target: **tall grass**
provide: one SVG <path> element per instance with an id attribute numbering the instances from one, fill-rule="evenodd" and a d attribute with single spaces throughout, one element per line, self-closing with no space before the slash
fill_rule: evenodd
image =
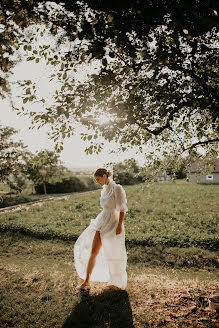
<path id="1" fill-rule="evenodd" d="M 219 216 L 218 212 L 219 186 L 207 186 L 169 183 L 167 184 L 156 184 L 148 186 L 144 184 L 126 187 L 129 210 L 125 218 L 126 242 L 131 245 L 157 246 L 164 247 L 200 247 L 207 250 L 214 250 L 218 249 L 219 234 L 218 233 L 218 220 Z M 99 203 L 100 191 L 96 191 L 95 193 L 89 194 L 72 195 L 68 200 L 56 201 L 45 204 L 40 207 L 30 207 L 19 212 L 3 214 L 0 217 L 0 230 L 20 231 L 29 234 L 46 238 L 59 238 L 65 240 L 75 240 L 86 227 L 92 218 L 93 220 L 101 209 Z"/>

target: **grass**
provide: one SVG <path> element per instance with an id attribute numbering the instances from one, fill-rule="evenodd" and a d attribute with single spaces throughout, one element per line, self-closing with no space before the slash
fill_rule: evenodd
<path id="1" fill-rule="evenodd" d="M 1 285 L 1 293 L 0 322 L 2 328 L 11 327 L 23 328 L 28 327 L 43 327 L 47 328 L 56 327 L 68 328 L 73 327 L 122 327 L 126 328 L 133 327 L 194 327 L 201 328 L 212 327 L 216 328 L 217 314 L 206 309 L 209 296 L 217 292 L 218 273 L 214 271 L 187 269 L 182 270 L 164 267 L 146 267 L 143 262 L 134 263 L 129 259 L 128 264 L 128 286 L 126 291 L 119 291 L 109 290 L 104 283 L 92 283 L 90 292 L 82 293 L 75 293 L 75 286 L 79 283 L 79 279 L 75 271 L 73 261 L 73 243 L 64 241 L 40 240 L 18 234 L 7 233 L 3 233 L 0 271 Z"/>
<path id="2" fill-rule="evenodd" d="M 74 268 L 73 249 L 75 240 L 100 210 L 99 202 L 100 190 L 87 194 L 74 194 L 66 200 L 57 200 L 37 206 L 29 206 L 17 212 L 5 213 L 0 214 L 1 245 L 0 262 L 0 303 L 0 324 L 1 328 L 12 327 L 20 328 L 33 327 L 61 327 L 66 328 L 79 327 L 125 327 L 176 327 L 217 328 L 218 314 L 208 309 L 208 300 L 211 295 L 219 293 L 218 284 L 218 216 L 217 205 L 219 193 L 219 186 L 205 186 L 180 183 L 163 183 L 151 185 L 139 185 L 125 187 L 127 195 L 129 211 L 125 216 L 126 238 L 126 245 L 128 257 L 128 286 L 126 291 L 109 290 L 104 283 L 92 283 L 91 290 L 85 293 L 75 293 L 75 287 L 80 281 Z"/>
<path id="3" fill-rule="evenodd" d="M 60 197 L 60 194 L 54 194 L 52 195 L 48 194 L 44 195 L 40 195 L 33 193 L 32 192 L 32 187 L 29 183 L 27 186 L 22 192 L 22 194 L 16 194 L 7 195 L 1 194 L 3 191 L 3 193 L 7 193 L 11 191 L 9 186 L 6 184 L 0 183 L 0 204 L 0 208 L 4 208 L 16 205 L 18 205 L 36 201 L 43 200 L 53 197 Z M 62 194 L 62 196 L 63 196 L 67 194 Z"/>
<path id="4" fill-rule="evenodd" d="M 151 247 L 178 247 L 182 248 L 195 247 L 199 247 L 208 250 L 217 250 L 219 244 L 218 221 L 219 215 L 217 209 L 217 204 L 219 196 L 219 186 L 206 186 L 182 184 L 156 184 L 149 187 L 145 184 L 126 187 L 129 210 L 125 218 L 126 230 L 126 240 L 129 245 L 139 245 Z M 48 203 L 39 207 L 28 207 L 16 213 L 6 213 L 0 217 L 0 231 L 22 231 L 31 234 L 35 236 L 39 235 L 46 238 L 60 238 L 64 240 L 75 240 L 89 223 L 91 219 L 95 218 L 100 210 L 99 202 L 100 190 L 90 194 L 74 194 L 65 201 L 57 201 Z"/>

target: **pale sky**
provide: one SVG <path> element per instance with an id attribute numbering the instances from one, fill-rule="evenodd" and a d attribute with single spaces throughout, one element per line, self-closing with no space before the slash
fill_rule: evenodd
<path id="1" fill-rule="evenodd" d="M 85 149 L 89 144 L 81 140 L 79 133 L 76 133 L 76 135 L 69 138 L 64 141 L 64 150 L 60 154 L 61 159 L 66 167 L 90 167 L 95 169 L 104 165 L 109 162 L 118 162 L 128 158 L 132 158 L 133 157 L 138 160 L 139 164 L 142 165 L 144 164 L 144 156 L 136 155 L 136 152 L 134 150 L 130 150 L 123 153 L 110 154 L 110 150 L 116 150 L 116 144 L 107 142 L 105 148 L 100 154 L 86 155 Z M 39 129 L 29 130 L 29 126 L 31 125 L 30 119 L 26 117 L 22 116 L 18 116 L 15 111 L 11 110 L 9 101 L 5 100 L 0 100 L 1 115 L 0 120 L 1 125 L 13 127 L 20 131 L 16 136 L 16 140 L 21 139 L 31 152 L 35 152 L 43 149 L 47 149 L 54 150 L 54 142 L 48 139 L 46 127 Z"/>
<path id="2" fill-rule="evenodd" d="M 36 84 L 38 96 L 45 99 L 45 105 L 51 105 L 54 101 L 54 96 L 55 90 L 60 90 L 61 86 L 56 76 L 51 80 L 50 78 L 51 74 L 57 75 L 58 67 L 47 66 L 45 60 L 41 58 L 38 64 L 33 61 L 25 61 L 29 55 L 27 50 L 25 52 L 22 45 L 18 54 L 23 59 L 17 64 L 13 70 L 13 74 L 9 79 L 11 86 L 11 92 L 14 105 L 20 108 L 23 106 L 31 110 L 41 111 L 39 103 L 28 103 L 23 105 L 22 98 L 22 90 L 18 88 L 16 81 L 30 80 Z M 142 166 L 145 161 L 143 155 L 137 155 L 135 150 L 130 150 L 123 153 L 118 153 L 116 144 L 112 142 L 106 142 L 104 150 L 100 154 L 86 155 L 85 148 L 90 144 L 81 140 L 78 129 L 75 135 L 70 138 L 64 140 L 64 149 L 60 154 L 61 159 L 66 167 L 90 167 L 95 168 L 103 166 L 107 163 L 112 162 L 118 162 L 128 158 L 134 157 Z M 16 138 L 23 141 L 30 151 L 35 152 L 44 149 L 54 150 L 54 143 L 48 138 L 46 126 L 40 129 L 29 130 L 32 121 L 25 116 L 18 116 L 16 112 L 12 110 L 9 100 L 5 99 L 0 99 L 0 124 L 6 126 L 15 127 L 19 132 Z M 40 36 L 40 29 L 36 34 L 34 29 L 35 36 L 37 35 L 37 41 L 31 43 L 32 49 L 39 50 L 40 44 L 53 44 L 54 40 L 49 36 L 45 34 L 42 39 Z M 87 74 L 92 74 L 97 66 L 93 65 L 83 65 L 75 78 L 82 81 L 86 78 Z M 67 45 L 63 45 L 61 51 L 65 51 Z M 109 154 L 112 149 L 117 152 L 114 154 Z"/>

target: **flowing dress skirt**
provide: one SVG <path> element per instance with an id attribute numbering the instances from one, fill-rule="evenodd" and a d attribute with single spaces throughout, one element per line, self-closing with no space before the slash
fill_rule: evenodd
<path id="1" fill-rule="evenodd" d="M 85 279 L 87 266 L 91 251 L 93 241 L 96 231 L 100 231 L 100 235 L 102 243 L 102 246 L 96 258 L 96 263 L 91 275 L 90 280 L 93 281 L 106 282 L 110 285 L 116 286 L 122 289 L 125 289 L 127 285 L 127 275 L 126 270 L 127 256 L 125 246 L 125 230 L 124 223 L 122 223 L 122 232 L 118 235 L 115 234 L 119 219 L 119 213 L 113 209 L 106 208 L 98 215 L 96 219 L 91 220 L 90 224 L 79 237 L 76 242 L 74 248 L 74 258 L 76 270 L 79 276 L 83 279 Z"/>

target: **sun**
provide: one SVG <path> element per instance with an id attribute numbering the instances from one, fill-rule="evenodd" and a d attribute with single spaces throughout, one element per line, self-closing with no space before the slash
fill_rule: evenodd
<path id="1" fill-rule="evenodd" d="M 101 125 L 105 125 L 111 121 L 113 120 L 113 116 L 108 113 L 102 113 L 98 115 L 97 120 L 98 124 Z"/>

